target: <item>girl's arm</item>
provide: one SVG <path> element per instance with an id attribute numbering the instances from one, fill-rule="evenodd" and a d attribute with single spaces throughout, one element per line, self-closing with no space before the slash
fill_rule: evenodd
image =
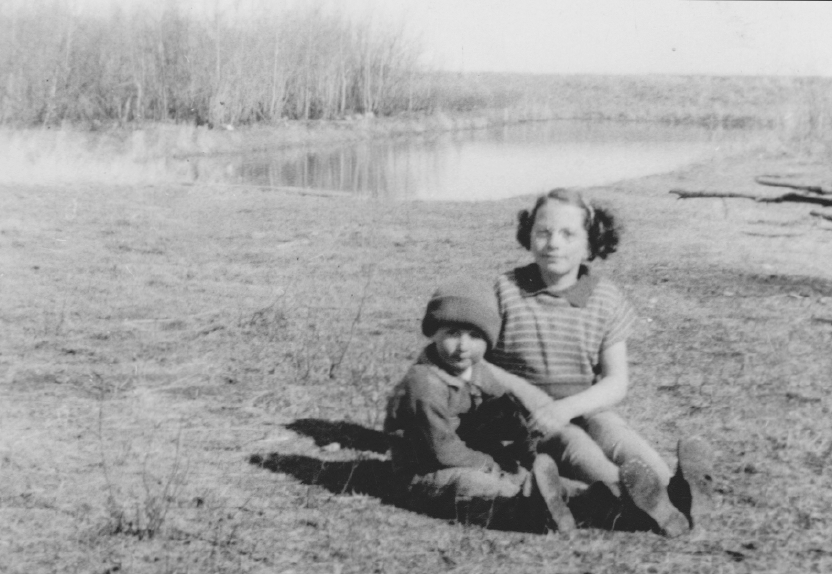
<path id="1" fill-rule="evenodd" d="M 554 400 L 546 393 L 524 379 L 490 363 L 484 362 L 498 383 L 510 394 L 518 400 L 529 413 L 533 413 L 542 408 L 553 404 Z"/>
<path id="2" fill-rule="evenodd" d="M 587 389 L 568 397 L 556 401 L 537 412 L 532 411 L 534 421 L 540 423 L 544 420 L 549 422 L 545 426 L 555 425 L 559 424 L 563 426 L 576 417 L 590 415 L 614 406 L 625 398 L 629 385 L 628 366 L 626 341 L 620 341 L 603 350 L 600 357 L 601 377 L 596 383 Z"/>

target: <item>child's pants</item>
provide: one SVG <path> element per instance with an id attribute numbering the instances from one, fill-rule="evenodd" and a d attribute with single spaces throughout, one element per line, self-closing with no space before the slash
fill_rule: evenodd
<path id="1" fill-rule="evenodd" d="M 453 467 L 414 477 L 410 482 L 406 495 L 407 504 L 412 510 L 444 518 L 453 518 L 463 523 L 474 524 L 495 529 L 545 533 L 549 516 L 547 506 L 538 489 L 534 486 L 531 473 L 521 471 L 521 474 L 489 473 L 469 468 Z M 566 498 L 575 497 L 586 490 L 586 484 L 562 478 L 561 483 Z"/>
<path id="2" fill-rule="evenodd" d="M 489 473 L 469 468 L 453 467 L 414 477 L 408 487 L 406 497 L 408 507 L 415 511 L 443 518 L 453 518 L 463 523 L 473 524 L 496 529 L 536 532 L 545 531 L 547 513 L 545 504 L 540 496 L 530 488 L 531 476 Z"/>
<path id="3" fill-rule="evenodd" d="M 561 475 L 588 483 L 602 481 L 616 489 L 619 481 L 619 467 L 626 461 L 638 457 L 654 470 L 663 484 L 667 486 L 672 475 L 671 470 L 654 448 L 625 422 L 620 416 L 611 411 L 603 411 L 592 416 L 575 419 L 572 423 L 557 433 L 540 440 L 538 444 L 538 451 L 550 454 L 557 462 Z"/>

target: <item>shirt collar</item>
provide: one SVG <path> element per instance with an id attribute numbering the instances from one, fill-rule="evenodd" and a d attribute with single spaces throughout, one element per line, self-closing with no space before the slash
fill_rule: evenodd
<path id="1" fill-rule="evenodd" d="M 482 364 L 478 363 L 472 365 L 469 375 L 470 379 L 466 380 L 460 376 L 456 376 L 448 372 L 443 368 L 436 351 L 435 344 L 429 344 L 423 351 L 415 363 L 420 364 L 425 364 L 434 367 L 437 373 L 446 384 L 457 389 L 461 388 L 467 384 L 479 388 L 479 370 Z"/>
<path id="2" fill-rule="evenodd" d="M 538 265 L 533 263 L 516 271 L 515 275 L 522 297 L 532 297 L 542 294 L 564 299 L 574 307 L 586 307 L 588 301 L 599 281 L 600 277 L 591 273 L 590 268 L 584 264 L 580 266 L 577 283 L 563 290 L 553 290 L 547 286 L 542 279 Z"/>

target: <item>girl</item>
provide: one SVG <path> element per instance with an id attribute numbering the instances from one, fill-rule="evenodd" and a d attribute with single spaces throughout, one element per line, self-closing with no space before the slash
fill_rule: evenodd
<path id="1" fill-rule="evenodd" d="M 710 496 L 712 455 L 708 446 L 700 439 L 681 440 L 677 448 L 678 466 L 675 476 L 657 452 L 622 419 L 610 409 L 625 398 L 629 383 L 626 341 L 636 320 L 634 310 L 613 283 L 592 273 L 587 263 L 598 257 L 603 258 L 616 251 L 620 234 L 611 213 L 588 205 L 577 192 L 558 188 L 538 198 L 533 209 L 520 212 L 517 239 L 531 253 L 534 262 L 498 277 L 496 288 L 502 321 L 499 337 L 489 361 L 537 385 L 556 401 L 532 413 L 537 422 L 551 433 L 538 443 L 538 451 L 553 455 L 562 475 L 589 483 L 602 483 L 616 497 L 651 517 L 653 528 L 671 537 L 684 533 L 700 518 Z"/>

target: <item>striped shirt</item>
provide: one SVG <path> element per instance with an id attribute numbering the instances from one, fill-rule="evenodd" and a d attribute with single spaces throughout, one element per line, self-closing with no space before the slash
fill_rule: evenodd
<path id="1" fill-rule="evenodd" d="M 587 267 L 582 265 L 577 283 L 568 289 L 557 292 L 547 288 L 535 263 L 516 269 L 499 277 L 495 286 L 502 318 L 502 328 L 497 342 L 489 357 L 490 362 L 530 381 L 555 398 L 562 398 L 580 392 L 593 384 L 600 373 L 600 354 L 607 347 L 627 339 L 633 329 L 636 316 L 633 308 L 614 284 L 607 279 L 592 275 Z"/>

